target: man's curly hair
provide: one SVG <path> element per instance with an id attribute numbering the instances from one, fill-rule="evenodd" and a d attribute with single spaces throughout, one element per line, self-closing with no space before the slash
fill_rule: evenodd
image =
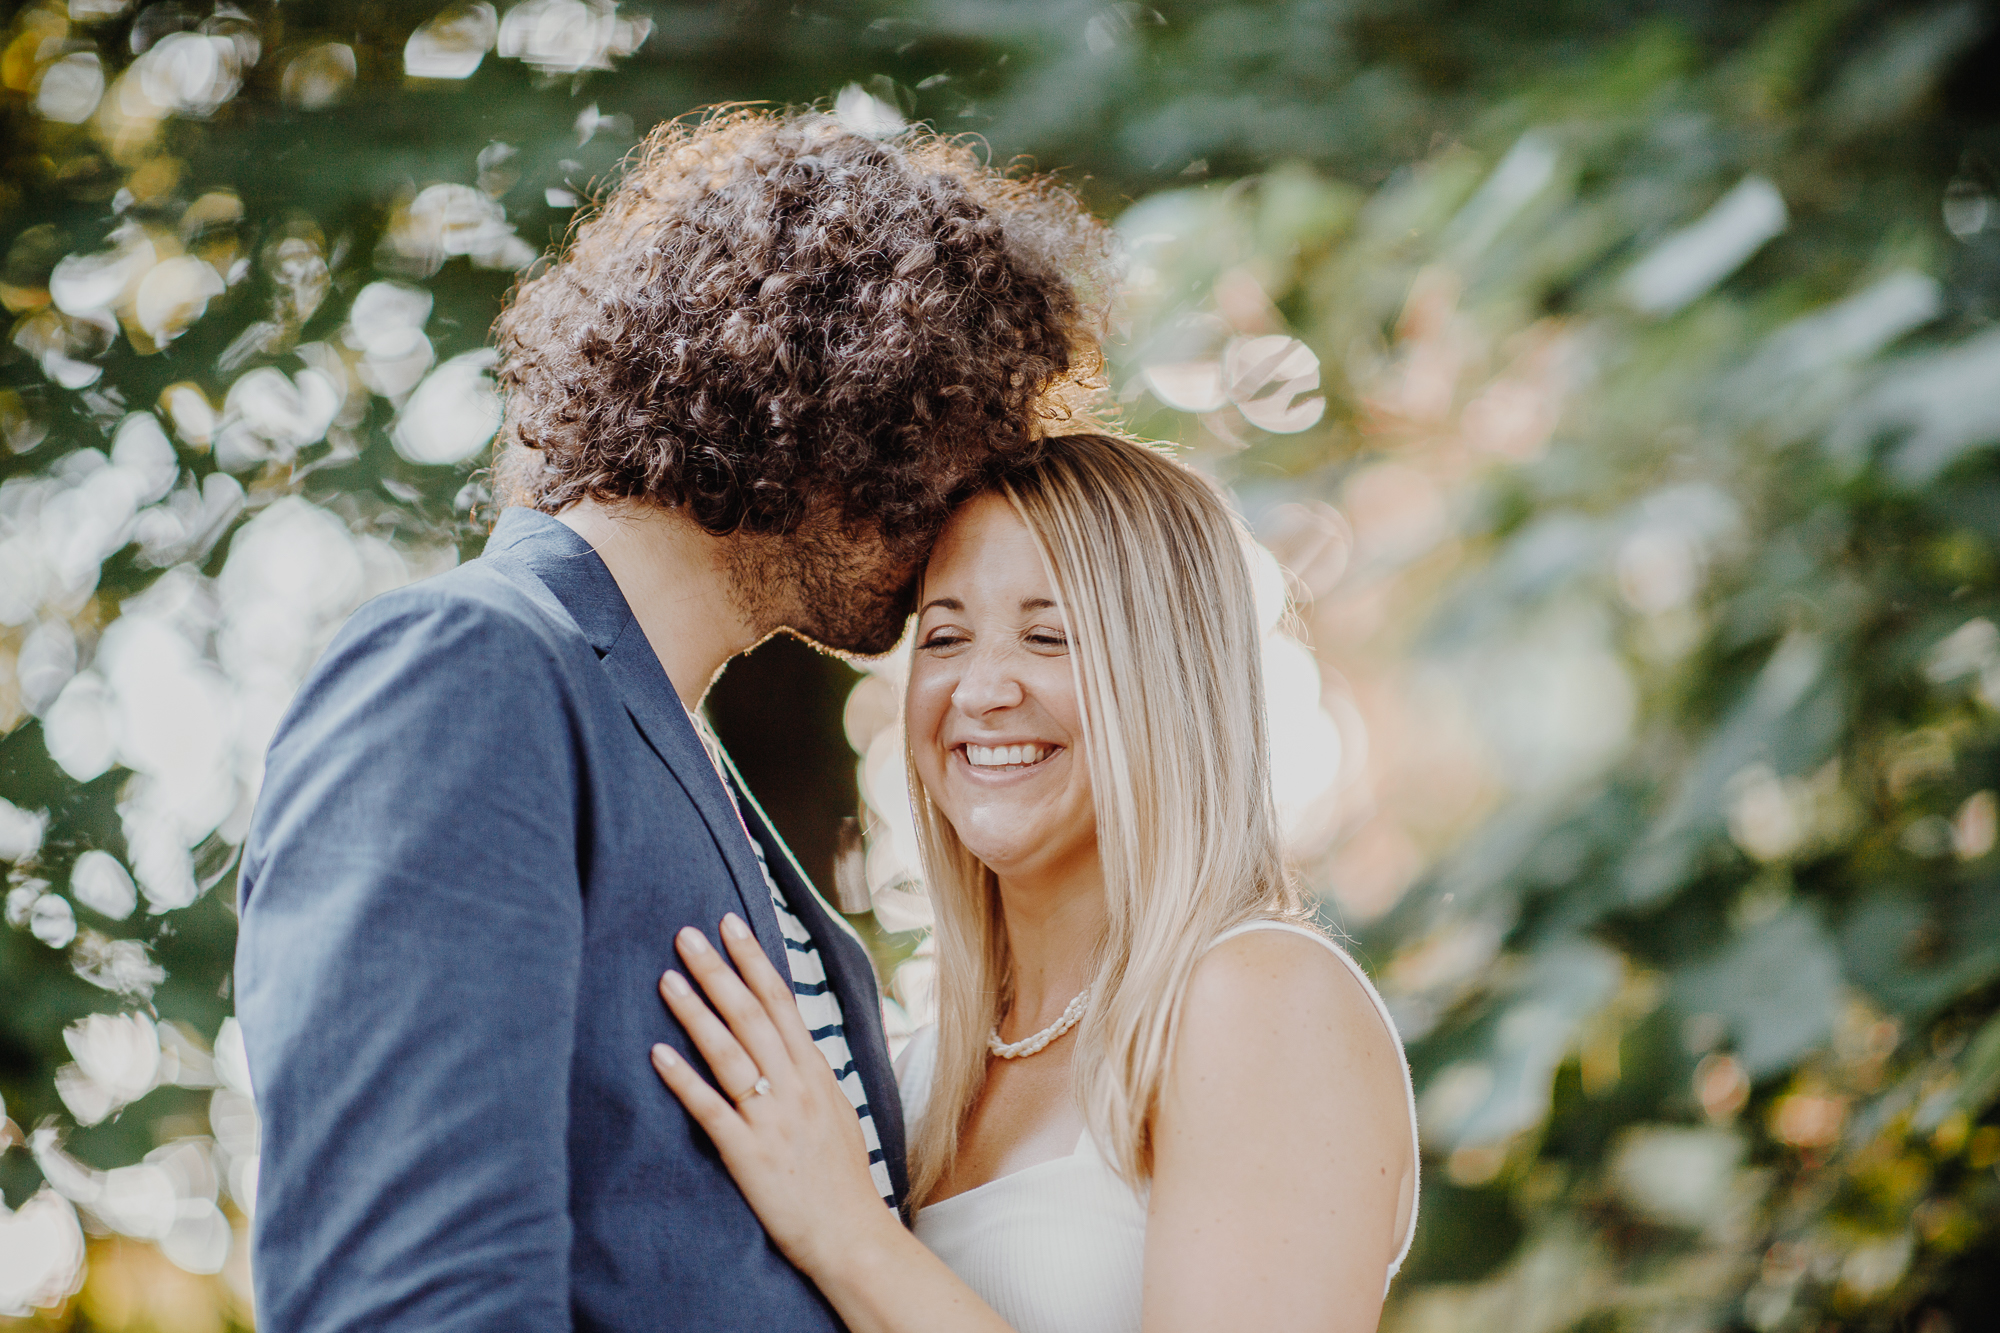
<path id="1" fill-rule="evenodd" d="M 564 256 L 518 290 L 497 324 L 506 412 L 499 480 L 504 499 L 554 513 L 577 500 L 640 498 L 681 508 L 712 533 L 790 533 L 817 496 L 832 497 L 847 522 L 874 522 L 893 537 L 934 530 L 951 503 L 990 468 L 1026 453 L 1101 372 L 1097 346 L 1111 274 L 1111 233 L 1055 182 L 990 169 L 966 144 L 915 130 L 884 142 L 849 131 L 828 114 L 737 109 L 656 127 L 600 209 L 578 227 Z"/>

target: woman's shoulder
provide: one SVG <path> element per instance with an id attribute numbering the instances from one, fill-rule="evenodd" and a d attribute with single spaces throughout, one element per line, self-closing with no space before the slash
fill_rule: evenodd
<path id="1" fill-rule="evenodd" d="M 1160 1125 L 1156 1181 L 1177 1170 L 1186 1181 L 1268 1181 L 1278 1179 L 1380 1183 L 1394 1188 L 1382 1201 L 1392 1212 L 1388 1272 L 1392 1276 L 1409 1246 L 1415 1223 L 1419 1156 L 1413 1090 L 1402 1046 L 1387 1008 L 1359 965 L 1327 935 L 1294 921 L 1257 921 L 1223 932 L 1197 961 L 1186 992 Z"/>
<path id="2" fill-rule="evenodd" d="M 1180 1039 L 1191 1057 L 1206 1065 L 1215 1060 L 1290 1059 L 1304 1043 L 1334 1060 L 1348 1054 L 1377 1053 L 1391 1057 L 1383 1063 L 1401 1072 L 1404 1054 L 1389 1012 L 1363 970 L 1338 943 L 1313 927 L 1291 921 L 1255 920 L 1221 933 L 1197 962 L 1189 983 Z"/>
<path id="3" fill-rule="evenodd" d="M 1206 948 L 1194 968 L 1191 985 L 1222 993 L 1209 998 L 1259 1000 L 1289 995 L 1301 1000 L 1308 998 L 1293 989 L 1299 985 L 1324 984 L 1333 995 L 1360 1002 L 1360 1013 L 1374 1013 L 1381 1008 L 1379 997 L 1363 969 L 1338 942 L 1316 927 L 1292 920 L 1259 918 L 1247 921 L 1222 932 Z"/>

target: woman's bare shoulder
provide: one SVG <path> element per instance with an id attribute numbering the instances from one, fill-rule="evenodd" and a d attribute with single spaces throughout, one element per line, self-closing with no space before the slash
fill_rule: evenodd
<path id="1" fill-rule="evenodd" d="M 1233 1008 L 1244 1005 L 1262 1006 L 1279 1001 L 1293 1007 L 1326 1005 L 1336 1011 L 1382 1023 L 1376 1003 L 1351 960 L 1336 942 L 1308 927 L 1276 922 L 1231 934 L 1206 951 L 1196 965 L 1190 981 L 1190 1000 L 1196 997 Z"/>
<path id="2" fill-rule="evenodd" d="M 1275 1290 L 1322 1310 L 1322 1326 L 1341 1308 L 1372 1321 L 1383 1284 L 1407 1246 L 1415 1208 L 1417 1164 L 1406 1070 L 1400 1044 L 1368 982 L 1332 941 L 1293 929 L 1255 929 L 1225 938 L 1196 962 L 1181 1011 L 1171 1069 L 1154 1128 L 1154 1190 L 1149 1218 L 1148 1263 L 1191 1278 L 1187 1286 L 1168 1278 L 1169 1300 L 1199 1302 L 1218 1274 L 1261 1274 L 1260 1285 L 1232 1286 L 1229 1301 L 1253 1304 Z M 1268 1270 L 1267 1257 L 1303 1240 L 1327 1260 L 1308 1271 L 1295 1263 Z"/>
<path id="3" fill-rule="evenodd" d="M 1303 929 L 1264 928 L 1245 931 L 1221 941 L 1198 960 L 1190 980 L 1177 1041 L 1183 1058 L 1207 1069 L 1231 1068 L 1246 1074 L 1258 1073 L 1256 1066 L 1332 1065 L 1354 1073 L 1358 1061 L 1383 1071 L 1383 1091 L 1402 1098 L 1402 1057 L 1399 1045 L 1367 983 L 1334 942 Z"/>

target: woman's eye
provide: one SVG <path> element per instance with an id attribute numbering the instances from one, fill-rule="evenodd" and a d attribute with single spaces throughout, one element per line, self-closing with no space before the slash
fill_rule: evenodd
<path id="1" fill-rule="evenodd" d="M 921 643 L 920 648 L 927 650 L 949 649 L 960 645 L 967 641 L 964 636 L 943 632 L 935 632 Z"/>
<path id="2" fill-rule="evenodd" d="M 1059 648 L 1067 648 L 1069 643 L 1066 635 L 1053 632 L 1039 631 L 1028 634 L 1028 642 L 1038 647 Z"/>

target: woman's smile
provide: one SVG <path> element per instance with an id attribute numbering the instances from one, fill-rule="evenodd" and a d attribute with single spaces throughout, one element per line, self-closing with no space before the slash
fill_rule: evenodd
<path id="1" fill-rule="evenodd" d="M 997 742 L 986 744 L 967 742 L 952 748 L 968 766 L 985 776 L 996 777 L 1022 774 L 1039 767 L 1063 751 L 1064 747 L 1047 742 Z"/>

